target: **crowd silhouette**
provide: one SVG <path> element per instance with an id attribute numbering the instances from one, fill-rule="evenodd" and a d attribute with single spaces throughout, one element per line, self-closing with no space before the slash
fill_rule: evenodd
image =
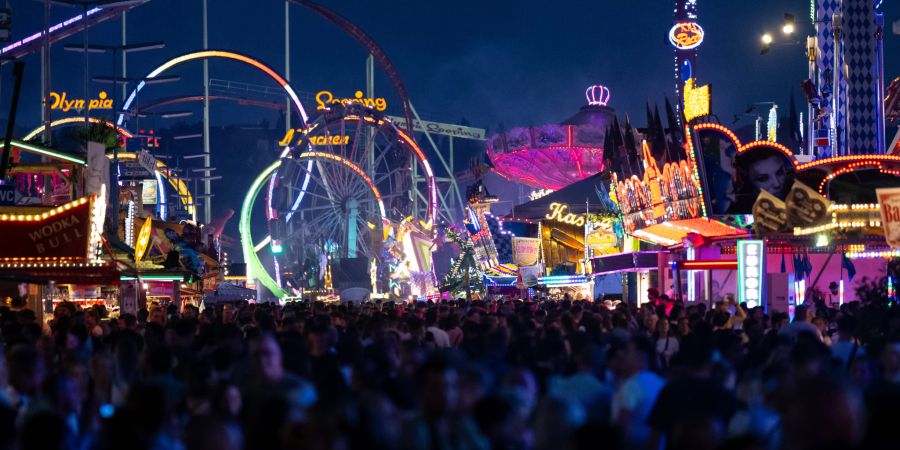
<path id="1" fill-rule="evenodd" d="M 898 449 L 894 420 L 900 400 L 900 309 L 888 300 L 868 299 L 827 308 L 822 302 L 797 306 L 793 315 L 746 308 L 728 297 L 712 306 L 656 299 L 639 307 L 586 301 L 501 299 L 488 301 L 321 303 L 236 303 L 206 307 L 158 305 L 113 318 L 101 305 L 82 310 L 72 303 L 58 303 L 49 322 L 40 324 L 31 310 L 0 308 L 3 350 L 0 360 L 0 449 L 42 450 L 109 449 L 146 450 L 412 449 L 419 450 L 544 449 Z"/>

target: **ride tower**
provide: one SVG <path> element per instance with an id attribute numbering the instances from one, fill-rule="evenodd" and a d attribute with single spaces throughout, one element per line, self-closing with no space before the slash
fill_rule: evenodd
<path id="1" fill-rule="evenodd" d="M 683 125 L 682 112 L 684 101 L 684 85 L 690 79 L 696 77 L 697 49 L 704 40 L 704 31 L 697 21 L 697 0 L 675 0 L 674 17 L 674 23 L 668 34 L 669 42 L 674 48 L 675 86 L 676 100 L 675 104 L 676 114 L 679 125 Z"/>
<path id="2" fill-rule="evenodd" d="M 884 15 L 879 9 L 883 2 L 868 0 L 815 0 L 811 13 L 816 29 L 816 61 L 818 94 L 824 107 L 820 109 L 814 125 L 816 132 L 816 153 L 818 158 L 854 154 L 880 154 L 886 151 L 885 142 L 883 44 Z"/>

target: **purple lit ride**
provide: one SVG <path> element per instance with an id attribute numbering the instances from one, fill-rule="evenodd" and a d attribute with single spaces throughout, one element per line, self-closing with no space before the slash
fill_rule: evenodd
<path id="1" fill-rule="evenodd" d="M 607 106 L 610 99 L 610 91 L 606 86 L 596 85 L 587 88 L 585 93 L 588 103 L 573 116 L 560 123 L 527 128 L 516 128 L 493 135 L 488 141 L 487 151 L 496 172 L 505 178 L 538 188 L 556 190 L 597 173 L 603 170 L 604 139 L 607 129 L 614 123 L 615 110 Z"/>

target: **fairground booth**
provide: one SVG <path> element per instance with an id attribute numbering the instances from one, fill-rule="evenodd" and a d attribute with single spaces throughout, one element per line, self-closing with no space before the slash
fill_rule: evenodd
<path id="1" fill-rule="evenodd" d="M 684 107 L 686 125 L 681 131 L 670 122 L 666 139 L 653 138 L 663 126 L 652 121 L 640 144 L 641 161 L 629 162 L 627 150 L 615 170 L 614 193 L 625 234 L 667 249 L 669 270 L 660 270 L 659 290 L 689 301 L 716 302 L 730 292 L 749 306 L 792 312 L 795 305 L 818 299 L 835 306 L 855 296 L 855 291 L 866 283 L 881 284 L 891 294 L 896 280 L 887 272 L 888 260 L 898 255 L 891 244 L 890 223 L 894 217 L 891 209 L 900 184 L 900 156 L 853 154 L 815 159 L 778 142 L 777 120 L 771 120 L 764 140 L 758 129 L 754 140 L 742 141 L 733 131 L 715 121 L 709 113 L 709 92 L 706 88 L 700 99 L 695 92 L 687 92 Z M 803 146 L 794 141 L 791 146 L 802 150 Z"/>
<path id="2" fill-rule="evenodd" d="M 891 220 L 890 207 L 900 185 L 900 157 L 892 155 L 848 155 L 811 160 L 807 155 L 796 155 L 785 145 L 765 140 L 743 143 L 729 128 L 713 123 L 699 123 L 691 126 L 692 141 L 699 152 L 705 202 L 711 214 L 745 228 L 748 234 L 747 238 L 714 246 L 700 245 L 700 256 L 694 258 L 693 267 L 708 265 L 704 260 L 718 259 L 731 262 L 733 267 L 719 267 L 702 273 L 704 298 L 718 300 L 726 293 L 736 293 L 740 299 L 751 304 L 792 311 L 793 306 L 815 299 L 836 306 L 856 297 L 856 290 L 867 283 L 892 285 L 897 282 L 887 273 L 888 261 L 896 255 L 884 233 L 891 228 L 882 219 Z"/>
<path id="3" fill-rule="evenodd" d="M 31 141 L 13 139 L 7 182 L 0 186 L 0 233 L 7 237 L 0 251 L 0 275 L 5 281 L 3 300 L 9 303 L 29 301 L 36 311 L 50 312 L 54 303 L 69 301 L 85 307 L 101 303 L 113 311 L 135 312 L 150 301 L 200 304 L 205 292 L 215 292 L 217 279 L 221 276 L 218 261 L 223 253 L 218 245 L 218 239 L 227 217 L 201 228 L 194 220 L 193 199 L 184 182 L 144 148 L 132 153 L 122 150 L 130 133 L 105 121 L 91 118 L 88 122 L 59 120 L 53 124 L 82 126 L 83 142 L 81 151 L 64 151 L 36 144 L 40 130 L 33 131 L 27 136 Z M 104 143 L 91 141 L 89 136 L 100 137 Z M 118 182 L 110 181 L 114 172 Z"/>

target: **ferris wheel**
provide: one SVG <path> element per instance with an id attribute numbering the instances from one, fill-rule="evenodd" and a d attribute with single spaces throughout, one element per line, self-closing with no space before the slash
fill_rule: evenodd
<path id="1" fill-rule="evenodd" d="M 268 247 L 275 259 L 273 265 L 254 264 L 253 274 L 276 294 L 288 285 L 310 287 L 308 280 L 321 279 L 322 260 L 364 258 L 384 273 L 386 243 L 395 236 L 399 226 L 430 230 L 437 214 L 437 195 L 433 172 L 422 150 L 406 133 L 371 109 L 361 104 L 335 105 L 312 120 L 306 128 L 289 131 L 282 142 L 286 146 L 281 159 L 260 176 L 266 181 L 257 185 L 256 192 L 266 187 L 265 210 L 269 231 Z M 264 256 L 266 246 L 255 245 L 254 257 Z"/>

